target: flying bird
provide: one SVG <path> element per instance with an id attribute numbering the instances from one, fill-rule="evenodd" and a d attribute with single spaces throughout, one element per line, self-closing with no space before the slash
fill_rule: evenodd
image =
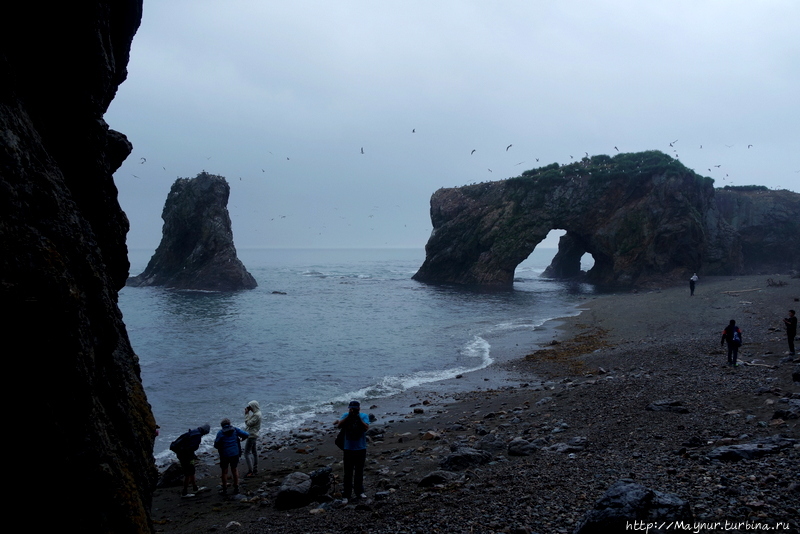
<path id="1" fill-rule="evenodd" d="M 748 149 L 752 147 L 754 145 L 750 144 L 748 145 Z"/>
<path id="2" fill-rule="evenodd" d="M 360 151 L 362 155 L 363 153 L 364 155 L 364 150 L 362 146 Z"/>
<path id="3" fill-rule="evenodd" d="M 470 155 L 474 154 L 474 153 L 476 150 L 477 149 L 473 149 L 470 153 Z"/>
<path id="4" fill-rule="evenodd" d="M 412 129 L 412 133 L 415 133 L 415 129 L 416 128 Z"/>
<path id="5" fill-rule="evenodd" d="M 146 162 L 146 158 L 142 157 L 139 159 L 141 160 L 140 164 L 144 164 Z"/>
<path id="6" fill-rule="evenodd" d="M 507 151 L 514 145 L 510 144 L 506 147 L 506 151 Z"/>
<path id="7" fill-rule="evenodd" d="M 515 166 L 521 165 L 521 164 L 525 162 L 523 161 L 520 162 L 514 165 Z"/>
<path id="8" fill-rule="evenodd" d="M 488 171 L 490 172 L 494 172 L 489 168 Z"/>
<path id="9" fill-rule="evenodd" d="M 617 150 L 619 153 L 619 148 L 618 150 L 617 146 L 614 146 L 615 150 Z"/>

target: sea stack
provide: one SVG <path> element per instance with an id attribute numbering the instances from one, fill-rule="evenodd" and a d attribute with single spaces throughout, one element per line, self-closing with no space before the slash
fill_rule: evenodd
<path id="1" fill-rule="evenodd" d="M 179 178 L 173 185 L 167 198 L 162 214 L 164 222 L 161 242 L 142 274 L 128 279 L 127 286 L 164 286 L 169 288 L 217 291 L 231 291 L 256 288 L 257 283 L 238 258 L 234 244 L 230 217 L 227 208 L 230 188 L 225 178 L 203 171 L 194 178 Z"/>

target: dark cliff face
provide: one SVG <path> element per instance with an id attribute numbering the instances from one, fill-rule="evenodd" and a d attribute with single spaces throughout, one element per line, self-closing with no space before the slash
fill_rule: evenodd
<path id="1" fill-rule="evenodd" d="M 743 257 L 742 273 L 747 274 L 765 274 L 784 273 L 791 270 L 800 271 L 800 194 L 785 190 L 775 191 L 756 187 L 744 188 L 716 189 L 716 204 L 721 215 L 737 232 L 737 238 L 741 245 Z"/>
<path id="2" fill-rule="evenodd" d="M 624 286 L 658 283 L 666 278 L 684 276 L 686 271 L 700 271 L 710 275 L 737 271 L 741 264 L 740 253 L 730 228 L 715 210 L 713 181 L 701 177 L 660 151 L 588 158 L 568 166 L 553 165 L 526 172 L 522 176 L 502 181 L 437 191 L 431 198 L 431 217 L 434 229 L 426 247 L 426 260 L 413 278 L 427 282 L 511 286 L 515 269 L 546 236 L 551 229 L 565 229 L 567 233 L 551 270 L 566 276 L 576 273 L 582 253 L 591 253 L 596 263 L 588 274 L 589 281 L 606 286 Z"/>
<path id="3" fill-rule="evenodd" d="M 3 324 L 8 385 L 19 389 L 6 425 L 19 436 L 8 443 L 13 456 L 32 460 L 25 478 L 42 482 L 39 473 L 55 474 L 66 486 L 49 500 L 47 513 L 35 517 L 36 529 L 58 531 L 72 527 L 97 532 L 143 532 L 151 530 L 149 510 L 155 473 L 152 456 L 155 423 L 140 380 L 138 361 L 130 345 L 117 303 L 117 293 L 127 277 L 126 218 L 119 206 L 112 175 L 132 149 L 123 135 L 108 128 L 102 117 L 125 75 L 130 46 L 141 17 L 141 1 L 58 3 L 49 6 L 14 7 L 5 14 L 0 61 L 0 186 L 0 293 L 7 317 Z M 37 494 L 24 489 L 14 493 L 27 496 Z"/>
<path id="4" fill-rule="evenodd" d="M 128 280 L 128 286 L 164 286 L 172 288 L 218 291 L 229 291 L 255 288 L 257 283 L 238 258 L 235 249 L 230 217 L 227 209 L 230 187 L 223 177 L 202 172 L 194 179 L 177 179 L 169 192 L 162 214 L 164 222 L 162 240 L 143 273 Z"/>

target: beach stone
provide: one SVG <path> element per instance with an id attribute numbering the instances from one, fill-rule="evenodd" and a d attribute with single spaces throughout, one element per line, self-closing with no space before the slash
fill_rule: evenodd
<path id="1" fill-rule="evenodd" d="M 497 434 L 487 434 L 480 439 L 476 445 L 476 448 L 481 450 L 498 452 L 506 450 L 506 441 L 498 436 Z"/>
<path id="2" fill-rule="evenodd" d="M 314 471 L 309 474 L 311 481 L 311 486 L 309 490 L 309 494 L 314 497 L 325 495 L 328 491 L 330 489 L 332 476 L 332 467 L 324 467 Z"/>
<path id="3" fill-rule="evenodd" d="M 307 505 L 310 501 L 310 492 L 312 485 L 312 480 L 309 475 L 301 472 L 293 472 L 284 479 L 278 491 L 275 504 L 276 508 L 283 510 L 301 507 Z"/>
<path id="4" fill-rule="evenodd" d="M 689 413 L 688 408 L 684 407 L 680 401 L 668 399 L 662 399 L 647 405 L 646 410 L 651 411 L 664 411 L 678 413 Z"/>
<path id="5" fill-rule="evenodd" d="M 603 534 L 629 531 L 634 521 L 662 521 L 680 520 L 692 522 L 694 518 L 689 504 L 675 495 L 652 490 L 627 479 L 623 479 L 613 484 L 595 504 L 593 509 L 589 511 L 574 532 L 574 534 Z M 654 528 L 650 528 L 648 532 L 661 532 Z"/>
<path id="6" fill-rule="evenodd" d="M 443 470 L 454 471 L 460 471 L 478 465 L 486 464 L 492 460 L 492 455 L 488 452 L 483 450 L 479 450 L 469 447 L 458 447 L 456 451 L 447 456 L 440 462 L 440 466 Z"/>
<path id="7" fill-rule="evenodd" d="M 538 447 L 521 437 L 516 437 L 508 445 L 508 452 L 509 456 L 529 456 L 538 449 Z"/>
<path id="8" fill-rule="evenodd" d="M 779 435 L 775 435 L 748 443 L 718 447 L 709 452 L 707 457 L 712 460 L 719 460 L 725 462 L 734 462 L 742 460 L 752 460 L 769 454 L 773 454 L 795 445 L 797 440 L 783 437 Z"/>
<path id="9" fill-rule="evenodd" d="M 173 487 L 182 485 L 184 477 L 183 471 L 178 462 L 172 462 L 167 467 L 160 475 L 157 485 L 157 488 Z"/>

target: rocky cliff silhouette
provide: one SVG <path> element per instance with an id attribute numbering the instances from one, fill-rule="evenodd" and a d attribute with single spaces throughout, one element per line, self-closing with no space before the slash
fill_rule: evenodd
<path id="1" fill-rule="evenodd" d="M 257 283 L 238 258 L 234 244 L 230 217 L 227 208 L 230 190 L 229 185 L 223 177 L 201 172 L 195 179 L 179 178 L 173 185 L 167 198 L 162 214 L 164 222 L 162 240 L 143 273 L 128 280 L 127 284 L 131 286 L 164 286 L 173 288 L 218 291 L 227 291 L 256 288 Z"/>
<path id="2" fill-rule="evenodd" d="M 127 279 L 129 267 L 125 239 L 129 224 L 119 205 L 112 174 L 132 150 L 125 136 L 110 129 L 102 118 L 125 76 L 131 42 L 141 20 L 141 1 L 50 3 L 46 9 L 37 3 L 17 3 L 4 10 L 3 30 L 0 52 L 0 218 L 0 299 L 5 310 L 3 328 L 6 387 L 13 400 L 6 418 L 6 443 L 13 462 L 24 461 L 7 508 L 19 510 L 14 501 L 44 495 L 44 512 L 29 518 L 29 528 L 41 531 L 150 532 L 150 505 L 156 474 L 152 456 L 155 423 L 141 383 L 137 357 L 132 350 L 117 302 L 117 293 Z"/>

